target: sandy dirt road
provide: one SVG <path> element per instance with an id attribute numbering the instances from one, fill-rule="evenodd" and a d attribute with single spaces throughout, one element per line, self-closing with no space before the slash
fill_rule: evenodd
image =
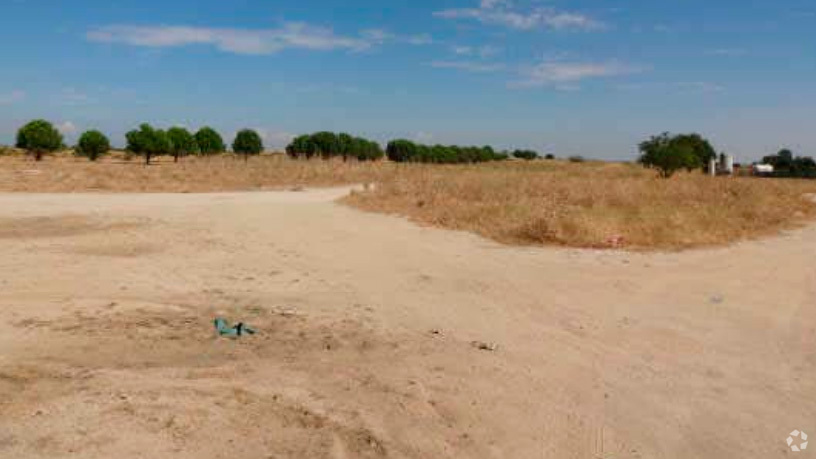
<path id="1" fill-rule="evenodd" d="M 727 248 L 672 254 L 635 254 L 543 248 L 508 248 L 469 234 L 419 227 L 398 218 L 360 212 L 332 202 L 348 190 L 333 189 L 300 192 L 110 195 L 0 195 L 0 457 L 17 458 L 573 458 L 787 458 L 786 436 L 795 428 L 816 435 L 816 227 Z M 217 315 L 251 324 L 260 333 L 237 340 L 214 337 L 211 321 Z M 477 348 L 472 341 L 499 345 L 494 351 Z"/>

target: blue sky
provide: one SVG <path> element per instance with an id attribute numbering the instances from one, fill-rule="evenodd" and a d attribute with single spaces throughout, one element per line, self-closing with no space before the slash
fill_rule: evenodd
<path id="1" fill-rule="evenodd" d="M 701 133 L 745 162 L 788 146 L 800 154 L 816 155 L 816 4 L 811 0 L 682 0 L 657 2 L 641 0 L 429 0 L 397 1 L 235 0 L 226 1 L 0 0 L 0 69 L 0 143 L 12 143 L 17 126 L 32 118 L 43 117 L 58 123 L 70 142 L 84 129 L 99 128 L 121 145 L 124 132 L 145 120 L 163 127 L 213 125 L 228 137 L 242 126 L 259 129 L 269 146 L 284 146 L 292 135 L 320 130 L 345 131 L 379 140 L 403 137 L 429 143 L 488 144 L 501 148 L 533 148 L 563 156 L 575 154 L 604 159 L 633 159 L 638 141 L 661 131 Z"/>

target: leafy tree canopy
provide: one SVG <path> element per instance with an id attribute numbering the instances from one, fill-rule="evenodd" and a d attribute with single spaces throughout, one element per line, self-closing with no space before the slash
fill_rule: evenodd
<path id="1" fill-rule="evenodd" d="M 669 178 L 677 171 L 683 169 L 691 170 L 696 168 L 701 167 L 700 157 L 692 142 L 682 141 L 676 141 L 677 137 L 671 137 L 668 133 L 664 133 L 658 136 L 654 136 L 650 139 L 641 143 L 639 147 L 641 152 L 639 162 L 645 166 L 654 168 L 658 170 L 661 177 L 665 178 Z"/>
<path id="2" fill-rule="evenodd" d="M 166 133 L 171 145 L 170 153 L 174 156 L 174 160 L 178 161 L 179 157 L 185 156 L 198 153 L 198 145 L 194 137 L 187 129 L 180 127 L 172 127 Z"/>
<path id="3" fill-rule="evenodd" d="M 250 155 L 259 155 L 263 150 L 263 143 L 261 137 L 256 131 L 249 129 L 243 129 L 237 133 L 236 137 L 232 145 L 232 148 L 235 153 L 244 155 L 246 158 Z"/>
<path id="4" fill-rule="evenodd" d="M 211 127 L 205 126 L 198 130 L 195 135 L 195 138 L 199 151 L 203 155 L 209 155 L 221 153 L 226 151 L 226 147 L 220 134 Z"/>
<path id="5" fill-rule="evenodd" d="M 145 157 L 145 164 L 150 164 L 151 157 L 171 153 L 172 145 L 166 131 L 155 129 L 147 123 L 140 124 L 139 129 L 130 131 L 126 135 L 127 145 L 126 149 L 131 152 L 141 156 Z"/>
<path id="6" fill-rule="evenodd" d="M 108 138 L 101 132 L 97 130 L 91 130 L 84 132 L 80 137 L 74 153 L 78 156 L 82 156 L 94 161 L 108 153 L 110 149 L 110 143 Z"/>
<path id="7" fill-rule="evenodd" d="M 34 154 L 37 161 L 42 159 L 43 154 L 59 150 L 63 145 L 63 138 L 60 132 L 49 122 L 45 120 L 40 119 L 29 122 L 18 130 L 16 141 L 16 147 L 27 150 L 29 152 Z"/>
<path id="8" fill-rule="evenodd" d="M 318 154 L 325 158 L 340 156 L 345 160 L 355 158 L 360 161 L 378 160 L 384 156 L 381 146 L 376 142 L 359 137 L 355 137 L 345 133 L 336 134 L 329 132 L 319 132 L 314 134 L 297 136 L 285 149 L 289 156 L 295 158 L 310 158 Z"/>

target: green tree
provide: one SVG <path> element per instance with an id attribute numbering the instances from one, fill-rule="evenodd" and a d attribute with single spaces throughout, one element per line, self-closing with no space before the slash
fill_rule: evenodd
<path id="1" fill-rule="evenodd" d="M 195 135 L 195 140 L 201 155 L 212 155 L 222 153 L 227 150 L 225 144 L 220 134 L 211 127 L 205 126 L 198 130 Z"/>
<path id="2" fill-rule="evenodd" d="M 402 139 L 397 140 L 394 140 L 388 143 L 386 150 L 387 157 L 392 161 L 399 162 L 413 161 L 417 154 L 417 146 L 413 141 Z"/>
<path id="3" fill-rule="evenodd" d="M 545 159 L 550 160 L 554 160 L 555 158 L 556 157 L 552 154 L 546 154 L 545 157 Z"/>
<path id="4" fill-rule="evenodd" d="M 152 157 L 171 153 L 172 144 L 165 131 L 155 129 L 147 123 L 140 124 L 139 129 L 130 131 L 126 134 L 127 145 L 126 149 L 130 152 L 145 157 L 145 165 L 149 165 Z"/>
<path id="5" fill-rule="evenodd" d="M 354 154 L 354 138 L 350 135 L 346 133 L 341 133 L 337 135 L 337 154 L 341 155 L 344 162 L 348 160 L 348 158 Z"/>
<path id="6" fill-rule="evenodd" d="M 250 155 L 259 155 L 263 150 L 263 143 L 261 137 L 256 131 L 249 129 L 243 129 L 237 133 L 236 137 L 232 145 L 232 148 L 235 153 L 243 155 L 246 161 Z"/>
<path id="7" fill-rule="evenodd" d="M 63 144 L 63 138 L 59 131 L 49 122 L 45 120 L 39 119 L 29 122 L 18 130 L 16 141 L 16 147 L 23 149 L 34 155 L 36 161 L 41 161 L 44 154 L 59 150 Z"/>
<path id="8" fill-rule="evenodd" d="M 316 146 L 312 140 L 311 135 L 302 135 L 293 139 L 286 148 L 286 151 L 289 156 L 293 158 L 301 158 L 299 157 L 311 158 L 315 154 L 317 149 Z"/>
<path id="9" fill-rule="evenodd" d="M 338 136 L 334 133 L 325 131 L 314 133 L 311 137 L 312 142 L 315 146 L 318 153 L 324 158 L 328 158 L 340 154 L 340 142 Z"/>
<path id="10" fill-rule="evenodd" d="M 638 161 L 646 167 L 654 168 L 658 170 L 660 176 L 664 178 L 669 178 L 677 171 L 683 169 L 691 170 L 700 166 L 700 158 L 692 145 L 684 142 L 675 142 L 673 138 L 667 132 L 658 136 L 654 136 L 648 140 L 643 142 L 639 146 L 641 155 Z"/>
<path id="11" fill-rule="evenodd" d="M 75 155 L 80 156 L 87 157 L 89 160 L 94 161 L 108 153 L 110 149 L 110 143 L 108 138 L 101 132 L 97 130 L 90 130 L 83 133 L 80 137 L 76 148 L 75 149 Z"/>
<path id="12" fill-rule="evenodd" d="M 775 170 L 782 170 L 789 171 L 793 165 L 794 161 L 794 156 L 791 150 L 787 149 L 782 149 L 775 155 L 771 155 L 763 157 L 762 161 L 764 164 L 768 164 L 773 165 Z"/>
<path id="13" fill-rule="evenodd" d="M 198 153 L 198 145 L 193 135 L 186 129 L 182 127 L 172 127 L 166 132 L 171 145 L 170 152 L 174 158 L 174 162 L 178 162 L 179 158 L 189 155 Z"/>
<path id="14" fill-rule="evenodd" d="M 716 159 L 717 155 L 715 150 L 708 140 L 695 133 L 693 134 L 683 134 L 672 137 L 671 142 L 678 146 L 685 146 L 691 148 L 693 154 L 697 159 L 699 165 L 694 167 L 699 167 L 705 169 L 711 159 Z"/>

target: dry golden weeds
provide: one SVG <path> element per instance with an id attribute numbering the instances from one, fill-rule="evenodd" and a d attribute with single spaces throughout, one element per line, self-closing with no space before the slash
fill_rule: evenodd
<path id="1" fill-rule="evenodd" d="M 415 221 L 448 228 L 471 231 L 501 242 L 524 245 L 556 244 L 566 246 L 641 249 L 677 249 L 722 244 L 772 234 L 780 230 L 797 227 L 816 215 L 816 204 L 803 196 L 816 190 L 816 181 L 721 177 L 711 178 L 699 173 L 681 174 L 669 180 L 656 178 L 654 173 L 632 164 L 588 163 L 575 164 L 559 162 L 519 163 L 459 166 L 411 167 L 383 184 L 372 193 L 358 193 L 345 200 L 358 208 L 407 216 Z"/>
<path id="2" fill-rule="evenodd" d="M 816 216 L 816 205 L 803 195 L 816 192 L 816 181 L 718 177 L 713 179 L 698 173 L 680 174 L 666 181 L 636 165 L 594 162 L 572 163 L 561 161 L 515 162 L 449 166 L 433 165 L 291 160 L 281 155 L 265 155 L 244 161 L 236 157 L 186 158 L 177 164 L 163 157 L 154 165 L 145 168 L 137 158 L 129 161 L 118 154 L 96 163 L 67 156 L 52 157 L 38 163 L 22 157 L 0 157 L 0 191 L 47 192 L 202 192 L 275 189 L 303 186 L 325 186 L 359 183 L 378 183 L 374 191 L 355 193 L 343 201 L 360 209 L 402 215 L 416 222 L 471 232 L 505 243 L 528 245 L 553 244 L 578 247 L 614 247 L 632 249 L 677 249 L 720 244 L 772 234 L 783 229 L 794 228 Z"/>

